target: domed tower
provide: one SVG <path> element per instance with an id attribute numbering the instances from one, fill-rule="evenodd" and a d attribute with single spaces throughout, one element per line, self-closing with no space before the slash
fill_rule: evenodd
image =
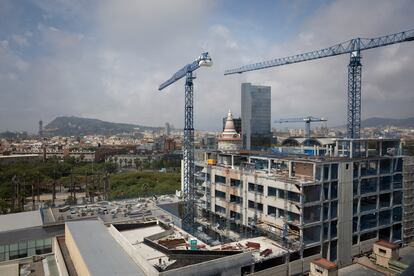
<path id="1" fill-rule="evenodd" d="M 241 148 L 242 143 L 240 134 L 236 132 L 232 115 L 231 111 L 229 110 L 224 130 L 219 136 L 218 141 L 218 150 L 223 151 L 239 151 Z"/>

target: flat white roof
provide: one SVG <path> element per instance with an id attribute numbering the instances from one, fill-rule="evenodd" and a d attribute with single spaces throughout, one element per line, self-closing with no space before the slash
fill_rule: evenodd
<path id="1" fill-rule="evenodd" d="M 146 275 L 135 263 L 132 259 L 115 240 L 109 232 L 107 228 L 101 221 L 93 220 L 86 220 L 84 221 L 78 221 L 66 222 L 66 226 L 75 242 L 81 256 L 86 265 L 91 276 L 102 276 L 123 275 L 127 276 L 131 275 Z"/>
<path id="2" fill-rule="evenodd" d="M 120 232 L 134 247 L 138 249 L 140 255 L 148 261 L 152 265 L 157 264 L 159 258 L 167 260 L 169 258 L 165 254 L 143 243 L 144 238 L 156 234 L 161 233 L 165 231 L 163 228 L 157 225 L 152 226 L 123 231 Z"/>
<path id="3" fill-rule="evenodd" d="M 0 158 L 5 158 L 3 159 L 12 158 L 29 157 L 41 157 L 41 155 L 39 154 L 14 154 L 10 155 L 0 155 Z"/>
<path id="4" fill-rule="evenodd" d="M 132 244 L 138 243 L 139 242 L 143 242 L 144 238 L 153 235 L 164 232 L 165 231 L 161 226 L 157 225 L 153 225 L 153 226 L 138 228 L 130 230 L 121 231 L 120 233 Z"/>
<path id="5" fill-rule="evenodd" d="M 43 224 L 39 209 L 36 211 L 32 211 L 17 213 L 2 215 L 0 215 L 0 232 L 4 232 L 22 229 L 35 227 L 42 226 Z"/>

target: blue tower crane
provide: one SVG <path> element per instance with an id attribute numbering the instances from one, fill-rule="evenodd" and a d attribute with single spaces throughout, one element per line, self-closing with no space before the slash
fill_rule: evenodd
<path id="1" fill-rule="evenodd" d="M 310 116 L 306 116 L 308 117 L 290 118 L 280 119 L 274 122 L 279 123 L 289 123 L 304 122 L 305 124 L 306 134 L 306 138 L 310 138 L 310 123 L 313 122 L 325 122 L 328 120 L 324 118 L 318 118 Z"/>
<path id="2" fill-rule="evenodd" d="M 362 72 L 361 55 L 361 51 L 385 46 L 414 40 L 414 30 L 410 30 L 375 38 L 355 38 L 350 40 L 327 48 L 277 59 L 256 63 L 225 71 L 224 75 L 240 73 L 296 63 L 344 54 L 350 54 L 350 61 L 348 67 L 348 91 L 347 114 L 347 138 L 360 138 L 361 116 L 361 76 Z"/>
<path id="3" fill-rule="evenodd" d="M 203 66 L 212 66 L 212 60 L 208 53 L 206 52 L 201 54 L 198 58 L 191 63 L 186 65 L 178 71 L 169 79 L 161 84 L 158 89 L 161 90 L 165 88 L 184 77 L 186 77 L 185 84 L 185 100 L 184 131 L 183 154 L 183 199 L 184 205 L 182 221 L 184 229 L 188 231 L 191 231 L 194 221 L 194 203 L 195 199 L 194 182 L 194 137 L 193 114 L 193 81 L 195 78 L 193 72 Z"/>

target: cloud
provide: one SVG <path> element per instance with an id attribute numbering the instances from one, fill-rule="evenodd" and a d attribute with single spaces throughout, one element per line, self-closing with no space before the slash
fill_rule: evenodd
<path id="1" fill-rule="evenodd" d="M 195 124 L 197 129 L 221 129 L 221 121 L 230 107 L 237 117 L 240 112 L 240 83 L 245 81 L 272 86 L 272 119 L 292 116 L 311 115 L 327 117 L 331 126 L 345 123 L 348 55 L 341 56 L 238 75 L 223 76 L 224 70 L 245 64 L 321 48 L 358 36 L 366 37 L 377 36 L 412 28 L 413 5 L 408 1 L 336 1 L 322 5 L 301 22 L 293 34 L 283 40 L 271 38 L 278 35 L 278 25 L 274 29 L 274 33 L 244 32 L 224 18 L 216 16 L 217 4 L 213 1 L 146 1 L 60 1 L 34 1 L 39 16 L 29 15 L 34 24 L 27 27 L 22 23 L 25 9 L 6 0 L 0 3 L 11 12 L 7 14 L 14 23 L 0 27 L 0 72 L 2 100 L 0 104 L 0 129 L 26 129 L 35 131 L 38 120 L 48 121 L 59 115 L 78 115 L 106 120 L 162 126 L 167 121 L 178 127 L 183 127 L 184 81 L 179 81 L 161 92 L 157 90 L 158 85 L 207 49 L 215 62 L 212 68 L 199 68 L 195 82 Z M 411 108 L 414 104 L 413 81 L 413 45 L 406 43 L 363 52 L 363 117 L 376 116 L 406 117 L 414 115 Z"/>

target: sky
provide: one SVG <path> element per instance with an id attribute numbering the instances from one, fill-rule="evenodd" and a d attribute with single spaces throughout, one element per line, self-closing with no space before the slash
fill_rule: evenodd
<path id="1" fill-rule="evenodd" d="M 330 126 L 344 125 L 346 121 L 347 68 L 349 56 L 345 55 L 224 77 L 224 70 L 255 62 L 288 56 L 327 47 L 357 37 L 376 37 L 414 28 L 414 2 L 410 0 L 318 0 L 314 1 L 284 0 L 277 1 L 217 0 L 30 0 L 0 0 L 0 131 L 17 130 L 36 131 L 40 119 L 46 124 L 58 116 L 77 116 L 104 120 L 153 126 L 163 126 L 167 121 L 178 128 L 183 128 L 184 114 L 184 81 L 180 80 L 161 92 L 157 90 L 158 86 L 186 64 L 191 62 L 203 52 L 208 50 L 214 62 L 212 68 L 199 68 L 194 86 L 195 128 L 202 130 L 219 130 L 229 108 L 236 117 L 240 116 L 240 89 L 243 82 L 271 86 L 272 98 L 272 120 L 289 117 L 312 116 L 326 117 Z M 377 117 L 405 118 L 414 116 L 414 43 L 408 42 L 362 52 L 362 118 Z"/>

